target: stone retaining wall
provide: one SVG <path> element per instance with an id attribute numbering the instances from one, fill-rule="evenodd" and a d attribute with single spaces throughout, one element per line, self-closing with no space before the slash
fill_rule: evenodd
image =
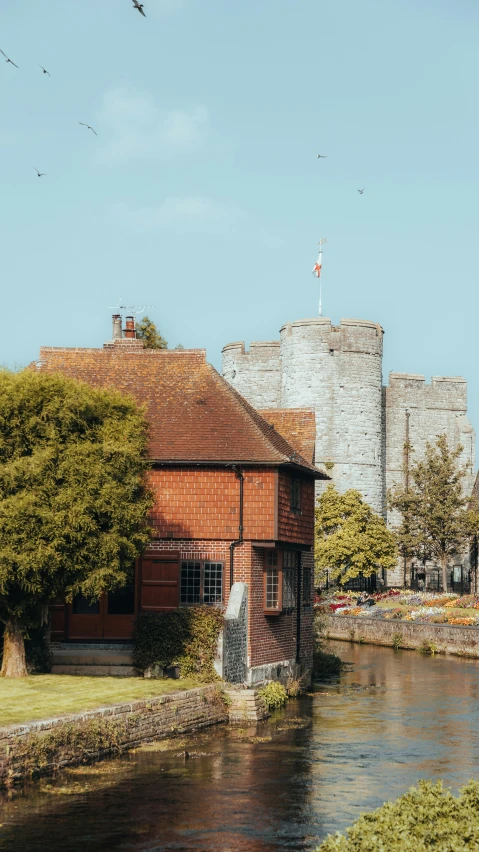
<path id="1" fill-rule="evenodd" d="M 398 646 L 402 648 L 419 649 L 427 643 L 435 646 L 436 652 L 474 658 L 479 658 L 479 628 L 473 627 L 422 623 L 350 616 L 341 616 L 327 615 L 325 631 L 328 638 L 386 646 Z"/>
<path id="2" fill-rule="evenodd" d="M 210 685 L 195 689 L 103 708 L 69 716 L 0 728 L 0 788 L 20 782 L 28 777 L 52 774 L 56 770 L 66 766 L 90 762 L 121 753 L 146 742 L 192 732 L 200 728 L 228 721 L 227 709 L 219 685 Z"/>

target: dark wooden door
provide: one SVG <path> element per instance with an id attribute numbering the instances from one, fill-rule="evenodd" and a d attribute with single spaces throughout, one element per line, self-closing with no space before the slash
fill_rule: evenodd
<path id="1" fill-rule="evenodd" d="M 136 608 L 135 582 L 124 587 L 102 595 L 98 602 L 91 603 L 80 595 L 68 606 L 67 621 L 68 626 L 67 631 L 69 640 L 115 640 L 130 639 L 132 635 Z"/>
<path id="2" fill-rule="evenodd" d="M 143 557 L 141 564 L 140 597 L 140 609 L 145 611 L 168 612 L 178 608 L 180 600 L 180 572 L 179 553 L 172 553 Z"/>

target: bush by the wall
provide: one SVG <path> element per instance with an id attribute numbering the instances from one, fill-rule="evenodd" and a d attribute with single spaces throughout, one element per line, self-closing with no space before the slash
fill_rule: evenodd
<path id="1" fill-rule="evenodd" d="M 274 709 L 278 709 L 284 706 L 288 699 L 288 693 L 285 687 L 281 682 L 273 681 L 266 684 L 265 686 L 258 690 L 258 694 L 263 698 L 269 710 Z"/>
<path id="2" fill-rule="evenodd" d="M 362 815 L 347 832 L 347 836 L 337 835 L 328 837 L 316 852 L 372 852 L 379 850 L 390 852 L 455 852 L 479 849 L 479 782 L 471 781 L 461 790 L 459 796 L 455 797 L 443 787 L 442 782 L 420 781 L 417 788 L 413 787 L 395 802 L 388 802 L 374 812 Z"/>
<path id="3" fill-rule="evenodd" d="M 335 677 L 339 676 L 344 667 L 344 663 L 338 655 L 327 652 L 321 648 L 316 648 L 313 653 L 313 680 L 318 680 L 326 678 Z"/>
<path id="4" fill-rule="evenodd" d="M 218 638 L 224 622 L 223 612 L 218 608 L 211 606 L 183 607 L 168 613 L 141 613 L 136 620 L 133 639 L 134 644 L 133 655 L 134 666 L 142 673 L 154 666 L 167 667 L 173 665 L 179 666 L 181 677 L 192 677 L 205 682 L 218 679 L 214 667 Z"/>

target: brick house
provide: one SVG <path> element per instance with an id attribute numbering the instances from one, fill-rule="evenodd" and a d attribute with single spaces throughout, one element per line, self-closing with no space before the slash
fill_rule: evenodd
<path id="1" fill-rule="evenodd" d="M 204 350 L 148 350 L 133 336 L 113 340 L 99 349 L 41 347 L 37 370 L 61 373 L 100 387 L 110 387 L 133 396 L 140 403 L 145 404 L 150 427 L 150 484 L 157 498 L 152 514 L 153 538 L 136 565 L 134 582 L 128 587 L 105 595 L 93 605 L 80 596 L 71 604 L 54 608 L 52 638 L 73 642 L 114 642 L 130 638 L 136 614 L 142 611 L 168 612 L 180 606 L 199 603 L 228 606 L 231 588 L 247 590 L 246 614 L 247 650 L 243 680 L 253 683 L 268 677 L 310 668 L 313 636 L 312 586 L 315 479 L 329 477 L 313 466 L 315 429 L 314 412 L 275 411 L 266 420 L 207 363 Z M 281 425 L 290 442 L 272 425 L 273 415 L 277 426 Z"/>

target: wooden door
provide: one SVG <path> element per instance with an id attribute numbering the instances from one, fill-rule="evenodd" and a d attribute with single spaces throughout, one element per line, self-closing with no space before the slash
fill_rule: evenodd
<path id="1" fill-rule="evenodd" d="M 143 557 L 141 564 L 140 599 L 140 609 L 144 611 L 169 612 L 178 608 L 180 599 L 180 570 L 179 553 L 172 552 L 153 556 Z"/>
<path id="2" fill-rule="evenodd" d="M 79 640 L 101 640 L 103 637 L 103 618 L 102 614 L 103 604 L 103 600 L 101 599 L 92 603 L 87 599 L 81 595 L 77 595 L 71 604 L 68 604 L 67 611 L 67 629 L 68 639 Z"/>

